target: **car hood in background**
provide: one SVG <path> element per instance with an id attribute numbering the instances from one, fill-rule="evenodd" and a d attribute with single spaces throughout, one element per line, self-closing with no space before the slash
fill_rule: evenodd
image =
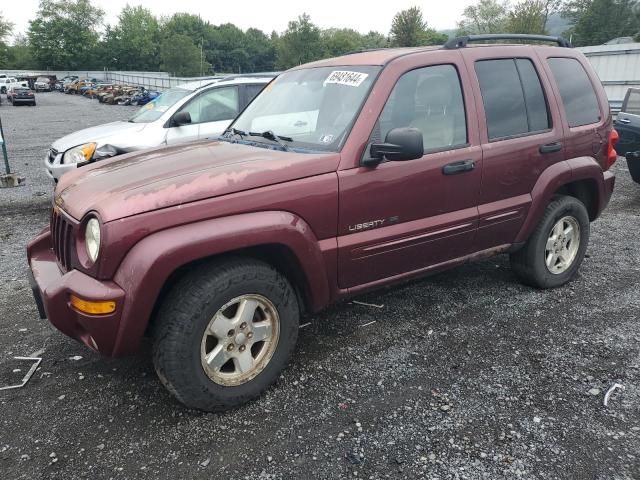
<path id="1" fill-rule="evenodd" d="M 149 124 L 143 123 L 136 123 L 124 121 L 117 121 L 77 131 L 58 140 L 52 144 L 52 148 L 61 153 L 76 146 L 91 142 L 95 142 L 101 145 L 108 144 L 113 145 L 118 148 L 125 148 L 130 144 L 136 144 L 140 143 L 138 134 Z"/>

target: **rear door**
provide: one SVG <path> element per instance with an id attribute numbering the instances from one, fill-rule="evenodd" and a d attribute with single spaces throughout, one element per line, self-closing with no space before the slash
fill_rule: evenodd
<path id="1" fill-rule="evenodd" d="M 479 204 L 479 227 L 473 250 L 480 251 L 513 243 L 523 223 L 531 203 L 531 192 L 542 171 L 553 164 L 563 160 L 563 127 L 554 100 L 549 83 L 532 48 L 514 46 L 499 50 L 480 48 L 461 49 L 469 70 L 473 72 L 476 107 L 481 114 L 478 118 L 483 151 L 483 164 L 482 183 Z"/>
<path id="2" fill-rule="evenodd" d="M 627 92 L 621 110 L 614 123 L 617 130 L 620 136 L 619 140 L 616 144 L 615 149 L 619 155 L 624 155 L 628 152 L 640 150 L 640 89 L 631 88 Z"/>

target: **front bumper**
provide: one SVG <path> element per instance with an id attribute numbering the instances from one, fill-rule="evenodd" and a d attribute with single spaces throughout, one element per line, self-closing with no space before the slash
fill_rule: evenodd
<path id="1" fill-rule="evenodd" d="M 51 234 L 47 227 L 27 246 L 27 254 L 30 270 L 30 279 L 33 292 L 41 317 L 46 318 L 61 332 L 81 342 L 93 350 L 105 355 L 113 355 L 125 300 L 125 293 L 116 283 L 109 281 L 99 281 L 77 270 L 71 270 L 65 273 L 60 270 L 52 248 Z M 116 302 L 116 309 L 113 313 L 105 315 L 90 315 L 74 309 L 70 304 L 71 294 L 90 301 L 112 300 Z"/>
<path id="2" fill-rule="evenodd" d="M 46 155 L 44 161 L 46 173 L 50 178 L 56 182 L 61 178 L 63 174 L 69 171 L 75 170 L 77 168 L 77 164 L 63 164 L 62 161 L 63 154 L 58 152 L 52 160 L 48 154 Z"/>

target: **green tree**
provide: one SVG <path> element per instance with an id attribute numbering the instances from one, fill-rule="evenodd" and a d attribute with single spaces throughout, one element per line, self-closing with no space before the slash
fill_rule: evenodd
<path id="1" fill-rule="evenodd" d="M 159 69 L 158 46 L 160 38 L 160 28 L 157 20 L 150 10 L 139 6 L 133 7 L 127 5 L 120 13 L 118 23 L 114 28 L 108 29 L 105 35 L 106 54 L 108 58 L 115 59 L 116 68 L 127 70 L 142 70 L 153 71 Z"/>
<path id="2" fill-rule="evenodd" d="M 102 24 L 104 14 L 102 10 L 92 5 L 89 0 L 41 0 L 34 20 L 30 22 L 28 33 L 29 43 L 37 68 L 67 69 L 72 70 L 95 68 L 101 63 L 96 57 L 99 35 L 98 31 Z"/>
<path id="3" fill-rule="evenodd" d="M 7 44 L 8 38 L 11 34 L 13 30 L 13 24 L 10 22 L 4 19 L 3 15 L 0 12 L 0 66 L 6 66 L 8 59 L 9 54 L 8 50 L 9 48 Z"/>
<path id="4" fill-rule="evenodd" d="M 207 38 L 211 31 L 212 27 L 210 23 L 205 21 L 198 15 L 183 13 L 177 13 L 168 18 L 163 18 L 161 30 L 164 38 L 168 38 L 176 34 L 188 36 L 194 44 L 199 44 L 202 40 Z"/>
<path id="5" fill-rule="evenodd" d="M 259 29 L 253 28 L 249 28 L 245 33 L 245 39 L 246 51 L 248 55 L 248 61 L 246 67 L 249 72 L 268 71 L 273 71 L 275 68 L 275 45 L 267 35 Z"/>
<path id="6" fill-rule="evenodd" d="M 36 68 L 34 62 L 28 42 L 28 40 L 25 35 L 20 34 L 15 37 L 12 45 L 8 47 L 8 52 L 7 67 L 14 69 L 25 70 L 34 69 Z"/>
<path id="7" fill-rule="evenodd" d="M 640 29 L 638 18 L 634 13 L 635 2 L 631 0 L 575 0 L 568 3 L 562 13 L 572 21 L 573 27 L 565 34 L 572 38 L 572 43 L 576 46 L 597 45 L 602 44 L 616 37 L 636 35 Z"/>
<path id="8" fill-rule="evenodd" d="M 463 12 L 463 17 L 458 23 L 458 35 L 483 34 L 504 33 L 508 20 L 509 5 L 506 1 L 490 0 L 480 0 L 477 4 L 466 7 Z"/>
<path id="9" fill-rule="evenodd" d="M 338 56 L 350 52 L 365 48 L 363 38 L 357 31 L 350 29 L 328 29 L 321 32 L 321 36 L 324 49 L 324 55 L 328 57 Z"/>
<path id="10" fill-rule="evenodd" d="M 200 48 L 194 44 L 192 40 L 189 36 L 182 34 L 174 34 L 163 41 L 160 48 L 161 68 L 165 71 L 172 73 L 177 76 L 196 76 L 200 74 L 201 64 L 201 56 Z"/>
<path id="11" fill-rule="evenodd" d="M 371 31 L 362 37 L 362 44 L 363 48 L 367 49 L 384 48 L 389 46 L 389 42 L 388 38 L 384 35 L 378 32 Z"/>
<path id="12" fill-rule="evenodd" d="M 240 73 L 248 70 L 249 56 L 246 50 L 246 41 L 244 32 L 233 24 L 227 23 L 212 28 L 209 37 L 209 42 L 206 47 L 207 53 L 207 58 L 213 66 L 214 70 L 221 72 L 232 73 Z"/>
<path id="13" fill-rule="evenodd" d="M 390 34 L 392 46 L 403 47 L 411 47 L 425 45 L 434 45 L 444 43 L 447 39 L 446 35 L 440 34 L 432 29 L 428 28 L 427 22 L 423 20 L 422 10 L 418 7 L 412 7 L 396 14 L 393 19 Z"/>
<path id="14" fill-rule="evenodd" d="M 545 10 L 545 2 L 541 0 L 525 0 L 517 4 L 508 12 L 507 21 L 505 27 L 505 31 L 509 33 L 538 34 L 546 34 L 545 25 L 546 21 Z"/>
<path id="15" fill-rule="evenodd" d="M 323 57 L 323 49 L 321 41 L 321 34 L 320 30 L 316 25 L 312 23 L 310 16 L 306 14 L 299 16 L 297 20 L 289 22 L 287 29 L 279 39 L 277 43 L 276 54 L 277 67 L 284 69 L 319 59 Z"/>

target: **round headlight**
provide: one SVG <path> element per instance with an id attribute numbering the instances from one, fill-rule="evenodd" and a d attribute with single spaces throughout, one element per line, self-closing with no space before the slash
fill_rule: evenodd
<path id="1" fill-rule="evenodd" d="M 91 262 L 95 262 L 98 258 L 100 247 L 100 239 L 101 235 L 99 222 L 96 218 L 92 218 L 86 223 L 85 234 L 85 242 L 87 254 Z"/>

